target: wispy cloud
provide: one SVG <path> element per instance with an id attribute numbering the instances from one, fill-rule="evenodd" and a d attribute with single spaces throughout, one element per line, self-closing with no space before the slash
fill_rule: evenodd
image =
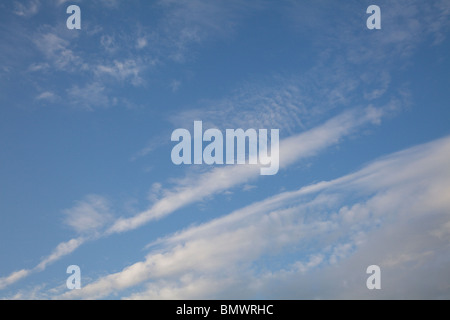
<path id="1" fill-rule="evenodd" d="M 43 92 L 36 97 L 36 100 L 42 100 L 55 101 L 57 97 L 56 96 L 53 92 L 49 91 L 44 91 L 46 92 Z"/>
<path id="2" fill-rule="evenodd" d="M 14 1 L 14 5 L 15 9 L 14 10 L 14 14 L 24 17 L 29 17 L 34 15 L 38 13 L 41 5 L 39 0 L 31 0 L 25 3 L 22 3 L 18 1 Z"/>
<path id="3" fill-rule="evenodd" d="M 106 87 L 102 83 L 98 82 L 94 82 L 87 84 L 83 88 L 76 85 L 69 89 L 67 91 L 70 103 L 78 108 L 82 108 L 91 111 L 97 108 L 107 108 L 113 106 L 117 103 L 117 98 L 111 97 L 108 93 Z"/>
<path id="4" fill-rule="evenodd" d="M 379 264 L 386 272 L 383 291 L 374 297 L 449 297 L 448 287 L 438 285 L 439 281 L 447 278 L 450 231 L 449 215 L 450 201 L 447 195 L 450 190 L 448 164 L 450 153 L 450 138 L 446 138 L 406 150 L 381 159 L 352 174 L 330 181 L 326 181 L 277 195 L 196 227 L 192 227 L 156 242 L 154 251 L 148 254 L 143 261 L 131 265 L 120 272 L 103 277 L 76 292 L 65 293 L 62 298 L 101 298 L 148 281 L 147 290 L 134 294 L 129 298 L 171 298 L 238 297 L 251 297 L 265 291 L 267 298 L 293 297 L 304 298 L 370 297 L 370 293 L 365 289 L 365 268 L 372 263 Z M 278 269 L 269 265 L 261 271 L 254 270 L 251 264 L 269 254 L 287 254 L 287 247 L 294 248 L 291 266 Z M 414 287 L 408 279 L 413 275 L 422 277 L 433 283 L 427 284 L 420 280 Z M 323 284 L 324 290 L 309 290 L 318 281 Z M 224 284 L 222 286 L 205 286 L 206 280 Z M 442 256 L 436 265 L 429 256 Z M 429 276 L 429 270 L 437 271 L 438 275 Z M 287 283 L 294 279 L 295 289 Z M 283 284 L 276 288 L 277 281 Z M 320 274 L 316 272 L 320 266 Z"/>
<path id="5" fill-rule="evenodd" d="M 140 75 L 144 69 L 144 66 L 138 61 L 130 59 L 123 61 L 119 61 L 115 60 L 111 65 L 98 65 L 96 70 L 96 74 L 100 76 L 106 75 L 110 77 L 114 78 L 120 81 L 124 81 L 130 79 L 133 85 L 137 86 L 143 83 L 143 79 Z"/>
<path id="6" fill-rule="evenodd" d="M 54 250 L 50 255 L 45 258 L 35 267 L 34 271 L 42 271 L 50 264 L 71 253 L 84 243 L 87 239 L 83 237 L 78 237 L 65 242 L 60 243 Z"/>
<path id="7" fill-rule="evenodd" d="M 75 54 L 73 50 L 70 47 L 70 42 L 66 39 L 63 38 L 56 33 L 52 31 L 40 34 L 35 38 L 34 42 L 39 50 L 43 53 L 45 57 L 47 62 L 50 63 L 58 70 L 73 72 L 83 70 L 87 72 L 88 66 L 79 55 Z"/>
<path id="8" fill-rule="evenodd" d="M 29 270 L 24 269 L 17 271 L 10 274 L 9 276 L 0 278 L 0 289 L 3 289 L 12 284 L 18 281 L 23 278 L 27 277 L 30 273 L 31 271 Z"/>
<path id="9" fill-rule="evenodd" d="M 138 228 L 151 221 L 163 218 L 181 208 L 239 185 L 243 185 L 260 177 L 259 166 L 253 165 L 241 165 L 218 168 L 195 176 L 188 176 L 184 179 L 179 179 L 175 188 L 158 192 L 164 195 L 152 205 L 151 209 L 141 212 L 130 218 L 120 218 L 111 223 L 104 233 L 95 233 L 94 237 L 81 237 L 59 244 L 51 255 L 43 259 L 33 271 L 43 271 L 47 265 L 70 253 L 87 241 L 117 233 L 127 232 Z M 285 169 L 290 165 L 301 159 L 313 156 L 331 145 L 339 143 L 344 137 L 364 125 L 378 121 L 382 111 L 373 108 L 369 108 L 363 111 L 353 111 L 342 114 L 328 121 L 322 125 L 300 134 L 292 136 L 280 142 L 280 168 Z M 70 225 L 81 232 L 87 230 L 90 222 L 95 222 L 100 228 L 108 219 L 108 207 L 103 198 L 93 197 L 88 197 L 86 201 L 81 202 L 73 208 L 65 211 Z"/>
<path id="10" fill-rule="evenodd" d="M 231 188 L 248 182 L 259 177 L 259 166 L 253 165 L 240 165 L 217 168 L 201 175 L 181 180 L 178 187 L 166 191 L 166 195 L 148 210 L 140 213 L 133 217 L 118 219 L 107 232 L 111 233 L 122 232 L 135 229 L 152 220 L 160 219 L 180 208 Z M 362 125 L 378 121 L 381 115 L 381 110 L 370 108 L 363 112 L 347 112 L 328 121 L 324 124 L 306 132 L 286 138 L 280 142 L 280 168 L 284 169 L 296 161 L 316 154 L 329 146 L 337 143 L 347 135 Z"/>
<path id="11" fill-rule="evenodd" d="M 164 16 L 159 26 L 161 34 L 165 40 L 160 44 L 170 50 L 168 56 L 171 59 L 178 62 L 184 62 L 191 46 L 202 42 L 213 37 L 225 37 L 233 33 L 240 20 L 244 14 L 248 14 L 263 7 L 264 2 L 252 3 L 232 0 L 226 1 L 218 0 L 220 1 L 184 0 L 180 1 L 168 0 L 161 0 L 157 3 L 164 12 Z"/>
<path id="12" fill-rule="evenodd" d="M 84 234 L 85 233 L 91 233 L 97 231 L 104 226 L 107 222 L 111 221 L 113 216 L 110 211 L 110 204 L 105 198 L 97 195 L 89 195 L 82 201 L 78 201 L 74 207 L 64 210 L 63 213 L 65 217 L 64 222 L 69 226 L 73 228 L 76 232 Z"/>
<path id="13" fill-rule="evenodd" d="M 43 258 L 40 263 L 31 269 L 24 269 L 17 271 L 13 272 L 8 276 L 0 278 L 0 288 L 1 290 L 23 279 L 36 272 L 40 272 L 44 270 L 51 264 L 65 256 L 71 253 L 75 250 L 87 240 L 87 238 L 79 237 L 62 243 L 58 244 L 51 254 Z"/>
<path id="14" fill-rule="evenodd" d="M 240 89 L 229 97 L 212 101 L 204 101 L 199 103 L 202 107 L 192 107 L 186 111 L 182 111 L 171 117 L 170 120 L 176 127 L 187 127 L 191 126 L 194 120 L 202 119 L 205 127 L 226 128 L 280 128 L 292 132 L 299 128 L 306 129 L 303 123 L 312 114 L 316 112 L 313 106 L 305 106 L 309 95 L 304 93 L 301 81 L 282 79 L 272 78 L 271 85 L 267 85 L 262 82 L 257 85 L 243 84 Z"/>
<path id="15" fill-rule="evenodd" d="M 159 242 L 164 247 L 160 253 L 149 255 L 144 262 L 134 265 L 120 273 L 102 279 L 83 290 L 83 297 L 97 297 L 153 279 L 147 290 L 131 297 L 204 297 L 205 293 L 219 294 L 205 284 L 209 281 L 230 290 L 245 282 L 245 277 L 238 278 L 235 273 L 217 276 L 221 254 L 234 266 L 256 259 L 270 247 L 266 239 L 261 239 L 261 246 L 250 252 L 250 235 L 260 240 L 262 230 L 270 232 L 268 225 L 277 227 L 272 235 L 275 244 L 282 246 L 297 241 L 299 234 L 306 239 L 314 238 L 325 230 L 335 235 L 341 230 L 350 230 L 353 236 L 336 242 L 329 241 L 327 248 L 320 247 L 315 253 L 295 262 L 284 270 L 277 270 L 255 277 L 247 270 L 240 272 L 256 283 L 247 293 L 254 294 L 257 288 L 275 286 L 276 280 L 288 284 L 287 275 L 300 275 L 318 266 L 338 264 L 348 257 L 357 257 L 363 245 L 378 254 L 373 256 L 388 267 L 397 267 L 412 262 L 424 261 L 431 253 L 415 242 L 410 251 L 400 245 L 387 256 L 380 252 L 381 244 L 391 247 L 386 239 L 392 239 L 395 231 L 409 239 L 414 231 L 434 234 L 437 249 L 447 254 L 441 242 L 448 239 L 448 223 L 444 215 L 437 214 L 442 208 L 448 212 L 448 202 L 442 192 L 448 192 L 448 186 L 430 166 L 445 172 L 439 150 L 448 150 L 446 139 L 434 144 L 410 150 L 374 164 L 353 175 L 303 188 L 299 192 L 285 193 L 239 212 L 239 216 L 256 209 L 271 223 L 256 220 L 254 228 L 245 223 L 241 229 L 237 224 L 223 232 L 223 224 L 209 233 L 202 233 L 206 225 L 182 232 Z M 448 2 L 443 0 L 425 5 L 426 11 L 418 2 L 394 4 L 383 13 L 384 25 L 393 24 L 393 32 L 370 36 L 371 41 L 365 41 L 367 35 L 359 31 L 354 34 L 351 28 L 333 28 L 332 49 L 324 50 L 318 62 L 302 81 L 272 83 L 265 88 L 248 86 L 231 98 L 213 102 L 213 106 L 192 109 L 172 118 L 174 124 L 184 126 L 201 116 L 209 126 L 226 127 L 283 127 L 287 133 L 281 145 L 281 168 L 285 169 L 297 161 L 317 154 L 369 123 L 378 123 L 383 115 L 395 108 L 367 108 L 362 111 L 345 112 L 321 125 L 313 127 L 333 108 L 372 104 L 382 97 L 393 101 L 389 106 L 397 105 L 391 93 L 392 75 L 380 64 L 408 56 L 423 38 L 424 33 L 436 35 L 436 42 L 445 39 L 450 13 Z M 71 103 L 88 110 L 116 105 L 119 101 L 108 83 L 119 86 L 131 83 L 138 87 L 146 78 L 147 63 L 155 59 L 185 61 L 192 47 L 218 35 L 226 36 L 233 32 L 241 14 L 251 12 L 248 5 L 238 1 L 181 1 L 164 0 L 157 3 L 166 13 L 155 32 L 120 38 L 104 35 L 98 42 L 110 55 L 85 57 L 69 40 L 53 29 L 43 28 L 36 31 L 31 41 L 44 58 L 26 66 L 30 73 L 47 72 L 51 69 L 90 77 L 84 85 L 70 81 L 61 92 L 44 90 L 33 96 L 36 101 L 56 101 L 56 97 L 66 96 Z M 240 185 L 244 187 L 259 177 L 259 168 L 244 166 L 218 168 L 176 181 L 175 187 L 168 189 L 159 188 L 157 201 L 148 209 L 130 218 L 117 219 L 105 235 L 133 230 L 153 220 L 160 219 L 185 206 Z M 108 206 L 103 200 L 86 198 L 66 211 L 68 224 L 84 235 L 92 226 L 101 229 L 109 222 Z M 408 224 L 408 228 L 402 229 L 399 222 L 372 237 L 380 243 L 380 247 L 368 245 L 365 227 L 378 225 L 392 213 L 402 212 L 399 221 L 407 223 L 405 212 L 414 212 L 420 220 L 424 212 L 431 212 L 436 219 L 430 222 L 434 230 L 416 228 Z M 72 252 L 90 239 L 81 237 L 61 243 L 34 268 L 20 270 L 0 279 L 0 290 L 40 270 Z M 331 209 L 337 217 L 325 214 L 305 225 L 295 217 L 306 210 L 316 210 L 319 204 Z M 342 193 L 352 193 L 364 193 L 372 200 L 338 205 Z M 349 71 L 352 64 L 367 65 L 367 71 L 356 76 Z M 189 258 L 189 254 L 197 254 L 204 263 L 204 269 Z M 15 14 L 23 16 L 35 14 L 32 5 Z M 235 246 L 243 242 L 246 256 L 236 253 Z M 417 182 L 427 192 L 428 200 L 415 189 Z M 127 48 L 125 56 L 118 57 L 116 48 Z M 118 7 L 119 1 L 102 1 L 107 6 Z M 333 269 L 326 269 L 325 278 L 339 273 Z M 200 276 L 191 270 L 197 269 L 212 273 Z M 151 144 L 138 155 L 148 154 L 155 144 Z M 293 202 L 293 208 L 285 208 L 287 200 Z M 175 262 L 188 261 L 184 269 Z M 343 53 L 332 59 L 332 50 Z M 363 94 L 358 96 L 356 88 L 362 88 Z M 405 172 L 405 162 L 413 169 Z M 312 201 L 304 197 L 318 194 Z M 175 92 L 178 85 L 174 81 L 171 86 Z M 177 276 L 186 273 L 179 284 Z M 298 135 L 293 132 L 312 128 Z M 398 199 L 409 199 L 408 203 L 400 203 Z M 419 167 L 419 157 L 426 159 Z M 141 58 L 151 53 L 152 58 Z M 296 198 L 304 199 L 300 205 Z M 11 68 L 3 67 L 10 74 Z M 356 222 L 353 230 L 350 222 Z M 342 267 L 339 272 L 346 274 Z"/>

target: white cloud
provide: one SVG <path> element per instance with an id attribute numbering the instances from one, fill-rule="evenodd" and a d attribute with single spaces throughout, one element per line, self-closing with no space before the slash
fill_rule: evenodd
<path id="1" fill-rule="evenodd" d="M 243 84 L 240 89 L 229 98 L 212 101 L 206 101 L 202 103 L 207 107 L 191 108 L 172 116 L 170 119 L 174 126 L 185 128 L 191 126 L 194 120 L 202 120 L 205 127 L 226 128 L 279 128 L 291 132 L 295 132 L 299 127 L 305 129 L 304 122 L 306 118 L 310 119 L 312 114 L 316 114 L 318 111 L 313 104 L 306 107 L 308 95 L 303 92 L 304 84 L 300 81 L 296 79 L 282 80 L 272 77 L 269 85 L 261 81 L 257 85 L 251 84 Z M 321 109 L 325 109 L 324 105 Z"/>
<path id="2" fill-rule="evenodd" d="M 87 240 L 87 238 L 79 237 L 70 240 L 59 244 L 57 246 L 50 255 L 42 259 L 42 261 L 32 269 L 24 269 L 17 271 L 13 272 L 8 276 L 0 278 L 0 291 L 12 284 L 27 277 L 33 273 L 38 272 L 45 270 L 47 266 L 51 264 L 65 256 L 71 253 L 75 250 Z M 16 298 L 20 299 L 22 295 L 21 294 Z"/>
<path id="3" fill-rule="evenodd" d="M 171 87 L 172 92 L 177 92 L 180 86 L 181 86 L 181 82 L 177 80 L 173 80 L 170 84 L 170 89 Z"/>
<path id="4" fill-rule="evenodd" d="M 148 211 L 129 220 L 119 220 L 117 224 L 131 222 L 130 226 L 124 227 L 132 229 L 156 217 L 160 217 L 205 196 L 247 181 L 256 177 L 256 173 L 247 172 L 247 169 L 240 168 L 235 171 L 216 170 L 200 177 L 200 184 L 195 190 L 201 193 L 197 195 L 188 190 L 195 179 L 185 179 L 178 187 L 168 191 L 164 197 Z M 174 10 L 167 13 L 172 18 L 163 23 L 167 28 L 167 32 L 173 32 L 172 45 L 181 52 L 181 56 L 185 55 L 184 47 L 190 43 L 200 42 L 209 37 L 208 27 L 212 25 L 211 31 L 219 33 L 227 30 L 227 23 L 221 24 L 217 17 L 228 10 L 222 11 L 222 5 L 210 4 L 206 2 L 201 3 L 197 1 L 185 2 L 179 7 L 174 6 L 175 2 L 171 1 L 161 1 L 162 5 L 166 4 Z M 344 117 L 336 123 L 328 123 L 330 130 L 312 130 L 300 140 L 292 139 L 289 146 L 294 147 L 286 153 L 288 161 L 294 161 L 305 154 L 312 155 L 318 150 L 338 141 L 340 136 L 344 136 L 353 125 L 349 120 Z M 273 97 L 269 96 L 267 100 L 267 108 L 263 110 L 270 111 L 265 118 L 254 117 L 255 113 L 248 112 L 244 114 L 242 122 L 248 125 L 247 120 L 256 118 L 263 124 L 281 123 L 292 115 L 297 116 L 300 105 L 291 102 L 301 95 L 296 90 L 288 89 Z M 70 70 L 70 66 L 86 66 L 79 56 L 69 49 L 68 42 L 52 32 L 40 36 L 40 44 L 36 42 L 49 61 L 53 61 L 59 69 Z M 68 95 L 75 105 L 79 105 L 92 111 L 93 106 L 107 106 L 113 104 L 115 100 L 109 98 L 105 85 L 99 81 L 94 81 L 84 87 L 73 86 L 68 91 Z M 117 79 L 135 77 L 132 64 L 129 69 L 124 66 L 120 70 L 112 60 L 110 63 L 102 63 L 92 70 L 104 69 L 100 73 L 106 75 L 116 75 Z M 329 98 L 332 103 L 338 103 L 350 98 L 345 93 L 353 90 L 355 84 L 347 81 L 341 81 L 343 87 L 335 88 L 321 95 Z M 346 221 L 363 220 L 363 212 L 367 215 L 367 207 L 361 204 L 358 206 L 351 206 L 347 211 L 342 208 L 342 215 L 346 217 Z M 367 92 L 366 99 L 375 99 L 381 96 L 387 89 L 389 82 L 389 76 L 379 82 L 379 88 Z M 217 177 L 223 178 L 223 184 L 212 190 L 204 190 L 202 183 L 214 181 L 214 186 Z M 437 236 L 446 237 L 447 229 L 443 227 L 434 231 Z M 224 15 L 223 19 L 233 26 L 235 19 L 235 15 Z M 376 122 L 379 118 L 378 109 L 373 109 L 371 121 Z M 307 143 L 310 137 L 324 144 L 316 146 Z M 223 114 L 213 112 L 221 110 L 223 105 L 212 111 L 210 119 L 214 120 L 214 114 L 221 116 Z M 301 125 L 300 119 L 292 116 L 293 126 Z M 391 35 L 394 39 L 401 39 L 403 44 L 408 41 L 399 35 Z M 198 22 L 196 16 L 198 12 L 209 13 L 200 15 L 204 19 Z M 343 250 L 335 249 L 336 257 L 342 256 Z M 277 118 L 278 111 L 287 113 L 283 117 Z M 356 59 L 357 53 L 350 51 L 349 56 Z M 235 177 L 240 175 L 242 169 L 244 173 L 242 181 Z M 301 143 L 303 149 L 296 151 L 297 143 Z M 179 200 L 180 204 L 171 204 L 169 200 Z M 187 20 L 177 21 L 179 16 L 183 16 Z M 448 10 L 442 14 L 444 22 Z M 192 15 L 185 15 L 186 12 L 193 12 Z M 442 1 L 438 3 L 442 6 L 446 2 Z M 230 172 L 232 177 L 225 177 Z M 170 26 L 178 26 L 172 30 Z M 320 186 L 312 186 L 313 190 Z M 252 126 L 259 127 L 254 122 Z M 66 2 L 59 0 L 60 3 Z"/>
<path id="5" fill-rule="evenodd" d="M 242 189 L 244 191 L 246 191 L 244 192 L 250 191 L 257 188 L 257 186 L 248 184 L 245 184 Z"/>
<path id="6" fill-rule="evenodd" d="M 67 90 L 68 97 L 71 104 L 79 108 L 85 109 L 91 111 L 99 107 L 103 108 L 107 108 L 113 106 L 117 102 L 115 98 L 111 98 L 106 91 L 106 87 L 100 82 L 92 82 L 80 88 L 78 85 L 74 85 L 74 86 Z"/>
<path id="7" fill-rule="evenodd" d="M 49 64 L 47 63 L 38 63 L 40 64 L 32 63 L 28 69 L 28 70 L 34 72 L 43 70 L 47 70 L 49 68 Z"/>
<path id="8" fill-rule="evenodd" d="M 28 17 L 35 15 L 39 12 L 40 5 L 41 5 L 39 0 L 30 0 L 24 4 L 20 2 L 16 1 L 14 1 L 14 6 L 15 8 L 13 13 L 19 16 Z"/>
<path id="9" fill-rule="evenodd" d="M 48 294 L 42 292 L 45 290 L 45 285 L 39 285 L 30 289 L 22 290 L 11 296 L 4 298 L 0 299 L 3 300 L 42 300 L 47 299 L 49 298 Z"/>
<path id="10" fill-rule="evenodd" d="M 110 35 L 102 35 L 100 41 L 101 46 L 102 46 L 107 52 L 112 53 L 116 52 L 119 48 L 119 46 L 114 36 Z"/>
<path id="11" fill-rule="evenodd" d="M 112 219 L 112 215 L 110 212 L 110 205 L 106 199 L 97 195 L 89 195 L 83 201 L 78 201 L 74 207 L 64 210 L 63 212 L 65 216 L 65 223 L 74 229 L 77 233 L 89 233 L 95 231 L 97 231 L 103 227 Z"/>
<path id="12" fill-rule="evenodd" d="M 43 92 L 36 97 L 36 100 L 42 100 L 55 101 L 56 97 L 56 95 L 52 92 L 48 91 L 44 91 L 46 92 Z"/>
<path id="13" fill-rule="evenodd" d="M 259 166 L 240 165 L 240 166 L 217 168 L 201 175 L 178 181 L 178 186 L 171 190 L 162 191 L 160 185 L 155 184 L 153 190 L 157 193 L 153 200 L 157 200 L 149 210 L 140 213 L 131 218 L 120 218 L 116 220 L 103 236 L 133 230 L 155 219 L 159 219 L 171 213 L 180 208 L 214 194 L 221 192 L 259 177 Z M 285 168 L 299 159 L 312 156 L 321 150 L 337 142 L 360 126 L 377 120 L 380 115 L 371 108 L 362 113 L 354 111 L 342 114 L 328 121 L 321 126 L 289 138 L 282 141 L 280 146 L 281 168 Z M 91 196 L 80 202 L 73 208 L 65 211 L 67 218 L 66 222 L 76 230 L 81 233 L 102 227 L 109 219 L 109 206 L 103 198 L 96 196 Z M 79 237 L 58 245 L 52 254 L 45 258 L 32 271 L 42 271 L 51 263 L 72 252 L 89 239 L 85 237 Z M 96 232 L 95 238 L 102 236 Z M 227 242 L 226 237 L 222 240 Z"/>
<path id="14" fill-rule="evenodd" d="M 5 288 L 11 284 L 16 282 L 23 278 L 27 277 L 31 271 L 29 270 L 24 269 L 17 271 L 10 274 L 9 276 L 0 278 L 0 290 L 4 289 Z"/>
<path id="15" fill-rule="evenodd" d="M 142 37 L 137 39 L 136 48 L 140 49 L 145 48 L 148 44 L 148 42 L 146 38 L 144 37 Z"/>
<path id="16" fill-rule="evenodd" d="M 259 165 L 239 165 L 216 168 L 202 175 L 179 181 L 179 186 L 170 191 L 166 191 L 166 196 L 154 204 L 150 209 L 140 213 L 133 217 L 118 219 L 108 231 L 110 233 L 123 232 L 135 229 L 152 220 L 159 219 L 188 204 L 199 201 L 208 196 L 216 194 L 259 177 Z M 280 142 L 280 168 L 282 169 L 303 158 L 312 156 L 331 145 L 338 143 L 344 137 L 362 125 L 378 120 L 380 115 L 371 108 L 361 113 L 355 111 L 342 114 L 311 130 L 285 139 Z"/>
<path id="17" fill-rule="evenodd" d="M 105 226 L 113 217 L 110 211 L 110 206 L 108 201 L 103 197 L 96 195 L 88 195 L 82 200 L 77 202 L 75 206 L 69 209 L 63 211 L 65 218 L 64 222 L 71 227 L 77 232 L 81 234 L 80 236 L 58 244 L 51 254 L 43 258 L 40 263 L 31 269 L 25 269 L 11 273 L 8 277 L 0 278 L 0 289 L 3 289 L 12 284 L 36 272 L 40 272 L 46 269 L 49 265 L 70 254 L 87 241 L 97 239 L 100 235 L 101 228 Z"/>
<path id="18" fill-rule="evenodd" d="M 141 63 L 135 60 L 129 59 L 124 61 L 119 61 L 115 60 L 111 65 L 98 65 L 96 70 L 96 74 L 100 76 L 105 75 L 115 78 L 120 81 L 124 81 L 130 78 L 133 85 L 137 86 L 143 83 L 143 79 L 140 77 L 140 73 L 142 72 L 144 68 Z"/>
<path id="19" fill-rule="evenodd" d="M 240 165 L 240 166 L 217 168 L 203 174 L 178 181 L 178 186 L 170 190 L 164 191 L 164 195 L 148 210 L 140 213 L 130 218 L 118 218 L 103 235 L 95 233 L 95 237 L 106 236 L 111 234 L 133 230 L 147 223 L 152 220 L 159 219 L 187 205 L 201 200 L 208 196 L 216 194 L 259 177 L 259 166 Z M 381 110 L 377 111 L 373 108 L 369 108 L 362 113 L 356 111 L 344 113 L 313 129 L 286 139 L 281 142 L 280 147 L 281 168 L 285 168 L 299 159 L 312 156 L 331 145 L 336 143 L 362 125 L 379 120 Z M 106 215 L 106 206 L 100 199 L 87 199 L 71 210 L 67 211 L 69 224 L 81 232 L 87 229 L 87 221 L 94 221 L 97 226 L 103 225 Z M 52 254 L 45 258 L 32 271 L 42 271 L 51 263 L 72 252 L 89 239 L 80 237 L 58 245 Z M 103 96 L 103 89 L 96 84 L 92 84 L 83 91 L 76 87 L 69 93 L 73 98 L 73 103 L 78 102 L 87 107 L 98 101 L 108 100 Z M 85 216 L 82 211 L 96 213 L 93 217 Z M 76 99 L 82 97 L 81 102 Z"/>
<path id="20" fill-rule="evenodd" d="M 57 0 L 56 3 L 58 6 L 59 6 L 67 2 L 69 2 L 69 0 Z"/>
<path id="21" fill-rule="evenodd" d="M 76 55 L 70 47 L 70 42 L 67 40 L 61 37 L 54 31 L 49 32 L 36 35 L 34 42 L 38 49 L 43 53 L 49 64 L 53 65 L 58 70 L 71 72 L 88 71 L 88 66 L 79 55 Z"/>
<path id="22" fill-rule="evenodd" d="M 42 271 L 50 264 L 71 253 L 84 243 L 88 238 L 78 237 L 65 242 L 60 243 L 54 250 L 50 255 L 45 258 L 35 267 L 33 271 Z"/>
<path id="23" fill-rule="evenodd" d="M 143 261 L 134 264 L 117 273 L 105 276 L 77 291 L 64 294 L 62 298 L 100 298 L 149 281 L 146 291 L 133 294 L 129 298 L 196 298 L 239 297 L 239 292 L 245 292 L 244 299 L 264 292 L 266 298 L 409 298 L 440 298 L 450 296 L 450 287 L 441 284 L 447 278 L 450 265 L 450 251 L 447 244 L 450 239 L 450 197 L 450 173 L 447 169 L 450 155 L 450 138 L 445 138 L 400 152 L 381 159 L 352 174 L 330 181 L 307 186 L 295 191 L 285 192 L 253 204 L 210 222 L 184 230 L 154 243 L 154 250 L 147 255 Z M 372 264 L 379 264 L 383 271 L 383 290 L 377 293 L 365 289 L 365 269 Z M 271 270 L 270 265 L 260 271 L 251 266 L 262 257 L 283 254 L 295 260 L 290 267 Z M 205 286 L 207 279 L 224 286 Z M 301 257 L 310 252 L 309 257 Z"/>
<path id="24" fill-rule="evenodd" d="M 180 1 L 168 0 L 161 0 L 157 2 L 164 13 L 159 25 L 160 34 L 159 35 L 160 39 L 165 39 L 159 44 L 167 49 L 168 57 L 177 62 L 184 62 L 189 51 L 188 50 L 191 45 L 201 43 L 206 40 L 215 37 L 226 37 L 233 33 L 243 14 L 253 12 L 263 6 L 263 3 L 252 3 L 233 0 L 222 1 L 184 0 Z"/>

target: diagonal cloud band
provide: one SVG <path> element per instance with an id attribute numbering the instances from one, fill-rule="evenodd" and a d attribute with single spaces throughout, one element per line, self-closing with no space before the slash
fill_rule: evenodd
<path id="1" fill-rule="evenodd" d="M 291 282 L 296 282 L 297 289 L 285 295 L 307 298 L 308 290 L 302 291 L 303 287 L 312 285 L 311 281 L 322 284 L 321 294 L 329 298 L 344 297 L 351 298 L 367 296 L 369 290 L 361 291 L 361 275 L 369 264 L 376 262 L 386 271 L 385 294 L 378 297 L 422 297 L 425 288 L 427 297 L 449 297 L 448 287 L 439 284 L 448 276 L 450 227 L 448 190 L 450 190 L 448 164 L 450 153 L 450 136 L 408 149 L 378 160 L 356 172 L 330 181 L 325 181 L 273 196 L 201 225 L 188 228 L 153 243 L 158 246 L 142 260 L 118 272 L 102 277 L 78 291 L 68 292 L 58 297 L 91 299 L 102 298 L 125 289 L 141 285 L 148 281 L 145 291 L 131 294 L 130 299 L 200 299 L 206 297 L 235 297 L 235 293 L 244 292 L 242 298 L 247 298 L 282 281 L 284 287 L 292 287 Z M 255 271 L 251 263 L 267 255 L 286 253 L 286 247 L 297 248 L 293 263 L 286 269 Z M 420 277 L 427 281 L 410 282 L 411 277 Z M 334 279 L 349 279 L 344 286 Z M 267 298 L 280 298 L 274 292 Z M 440 256 L 438 264 L 431 256 Z M 319 275 L 314 272 L 318 267 L 322 268 Z M 331 284 L 321 281 L 321 276 Z M 305 258 L 304 251 L 310 252 Z"/>
<path id="2" fill-rule="evenodd" d="M 188 182 L 184 182 L 186 186 L 177 187 L 167 193 L 165 197 L 157 202 L 148 210 L 140 213 L 133 217 L 119 219 L 107 230 L 106 234 L 119 233 L 135 229 L 152 220 L 159 219 L 186 205 L 199 201 L 208 196 L 216 194 L 230 188 L 247 182 L 258 177 L 260 165 L 239 165 L 226 167 L 216 168 Z M 320 151 L 336 143 L 361 126 L 370 123 L 378 123 L 382 114 L 381 109 L 368 108 L 363 111 L 353 110 L 339 115 L 329 120 L 320 126 L 285 139 L 280 142 L 280 169 L 284 169 L 298 160 L 316 155 Z"/>
<path id="3" fill-rule="evenodd" d="M 43 259 L 35 268 L 16 271 L 5 277 L 0 278 L 0 289 L 3 289 L 35 272 L 42 271 L 50 264 L 71 253 L 87 241 L 114 234 L 133 230 L 153 220 L 160 219 L 183 207 L 201 200 L 206 197 L 258 178 L 260 165 L 240 165 L 217 168 L 195 177 L 190 181 L 186 181 L 166 193 L 164 197 L 157 202 L 149 209 L 130 218 L 119 218 L 102 234 L 91 237 L 85 237 L 75 238 L 60 244 L 56 247 L 53 253 Z M 370 107 L 363 110 L 354 110 L 345 112 L 332 118 L 321 125 L 305 132 L 286 138 L 280 142 L 280 169 L 285 169 L 298 160 L 313 156 L 330 146 L 339 142 L 346 136 L 364 125 L 371 123 L 378 123 L 383 113 L 382 109 Z"/>

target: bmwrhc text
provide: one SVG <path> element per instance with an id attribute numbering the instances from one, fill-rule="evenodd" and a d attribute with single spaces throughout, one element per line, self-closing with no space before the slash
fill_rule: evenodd
<path id="1" fill-rule="evenodd" d="M 226 314 L 233 315 L 272 315 L 273 313 L 273 305 L 221 305 L 221 310 L 220 310 L 222 315 Z"/>

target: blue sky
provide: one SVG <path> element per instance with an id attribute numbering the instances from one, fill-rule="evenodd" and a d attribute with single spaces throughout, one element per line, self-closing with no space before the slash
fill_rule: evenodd
<path id="1" fill-rule="evenodd" d="M 447 0 L 425 1 L 213 1 L 191 0 L 130 1 L 112 0 L 75 1 L 25 0 L 0 3 L 0 297 L 6 299 L 225 299 L 450 298 L 450 112 L 449 49 L 450 5 Z M 171 133 L 179 127 L 192 131 L 194 120 L 201 120 L 205 128 L 280 129 L 280 170 L 275 176 L 262 176 L 249 165 L 173 165 Z M 366 267 L 376 264 L 382 269 L 382 290 L 366 289 Z M 82 290 L 67 290 L 67 266 L 76 264 L 82 269 Z M 81 30 L 66 29 L 66 8 L 73 3 L 81 8 Z M 366 8 L 373 3 L 381 7 L 381 30 L 368 30 Z"/>

